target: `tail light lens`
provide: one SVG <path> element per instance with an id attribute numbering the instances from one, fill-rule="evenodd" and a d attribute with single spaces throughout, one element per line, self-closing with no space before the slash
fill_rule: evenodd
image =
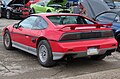
<path id="1" fill-rule="evenodd" d="M 95 39 L 102 38 L 106 38 L 113 37 L 114 36 L 112 31 L 111 30 L 109 31 L 95 31 L 87 32 L 73 33 L 66 33 L 61 36 L 60 41 L 69 41 L 82 40 Z"/>
<path id="2" fill-rule="evenodd" d="M 105 31 L 103 32 L 102 33 L 102 37 L 114 37 L 113 31 Z"/>
<path id="3" fill-rule="evenodd" d="M 79 40 L 80 39 L 80 35 L 78 34 L 70 34 L 66 33 L 68 34 L 63 34 L 60 40 L 61 41 L 66 41 L 75 40 Z"/>

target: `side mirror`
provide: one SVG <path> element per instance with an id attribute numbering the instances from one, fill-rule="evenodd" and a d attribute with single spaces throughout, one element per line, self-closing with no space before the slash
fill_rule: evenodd
<path id="1" fill-rule="evenodd" d="M 13 25 L 13 28 L 17 28 L 15 29 L 19 28 L 19 26 L 17 22 L 16 24 Z"/>

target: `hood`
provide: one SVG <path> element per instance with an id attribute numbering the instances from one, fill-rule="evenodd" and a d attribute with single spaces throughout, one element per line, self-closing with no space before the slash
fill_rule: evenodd
<path id="1" fill-rule="evenodd" d="M 48 2 L 47 6 L 48 5 L 53 4 L 59 4 L 63 6 L 67 3 L 67 0 L 47 0 Z"/>
<path id="2" fill-rule="evenodd" d="M 100 13 L 104 11 L 106 11 L 110 10 L 110 9 L 106 3 L 102 0 L 83 0 L 82 5 L 83 3 L 83 5 L 86 9 L 89 17 L 92 18 L 93 18 Z"/>
<path id="3" fill-rule="evenodd" d="M 3 4 L 8 5 L 6 6 L 10 6 L 12 4 L 26 4 L 30 1 L 28 0 L 2 0 Z"/>

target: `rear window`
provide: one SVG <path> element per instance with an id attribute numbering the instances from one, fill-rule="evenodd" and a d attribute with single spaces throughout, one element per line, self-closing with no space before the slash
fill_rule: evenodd
<path id="1" fill-rule="evenodd" d="M 96 24 L 92 21 L 87 19 L 80 16 L 48 16 L 48 18 L 53 24 L 58 25 L 72 24 Z M 88 23 L 88 21 L 89 21 L 89 22 Z"/>

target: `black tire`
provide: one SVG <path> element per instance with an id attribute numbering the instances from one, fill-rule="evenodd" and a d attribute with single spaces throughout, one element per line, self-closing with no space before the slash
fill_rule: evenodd
<path id="1" fill-rule="evenodd" d="M 11 39 L 10 34 L 8 30 L 6 30 L 4 35 L 3 38 L 4 47 L 8 50 L 9 50 L 13 49 Z"/>
<path id="2" fill-rule="evenodd" d="M 7 10 L 6 14 L 6 18 L 9 19 L 11 19 L 11 14 L 10 10 Z"/>
<path id="3" fill-rule="evenodd" d="M 119 51 L 120 53 L 120 32 L 116 37 L 117 43 L 118 41 L 117 51 Z"/>
<path id="4" fill-rule="evenodd" d="M 101 60 L 105 58 L 107 56 L 104 54 L 100 55 L 96 55 L 89 57 L 93 60 Z"/>
<path id="5" fill-rule="evenodd" d="M 38 60 L 41 65 L 45 67 L 49 67 L 54 66 L 55 62 L 54 60 L 53 62 L 53 57 L 52 53 L 51 48 L 47 40 L 44 40 L 40 41 L 37 47 L 37 52 Z"/>
<path id="6" fill-rule="evenodd" d="M 52 11 L 48 9 L 47 12 L 51 12 Z"/>

